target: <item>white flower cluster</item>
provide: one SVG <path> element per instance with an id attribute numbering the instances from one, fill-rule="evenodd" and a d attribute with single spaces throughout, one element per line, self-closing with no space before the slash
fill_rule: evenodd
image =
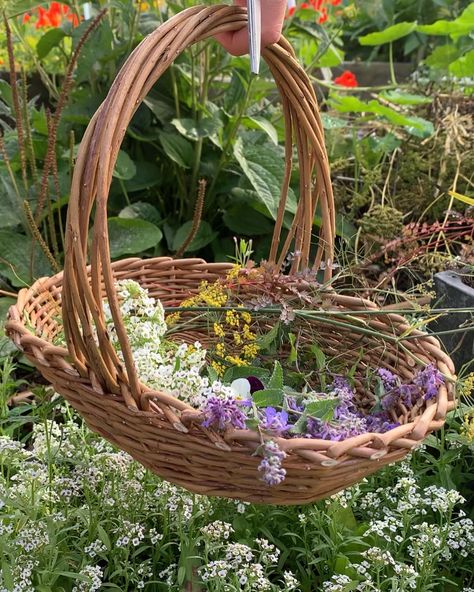
<path id="1" fill-rule="evenodd" d="M 201 533 L 207 537 L 208 539 L 217 541 L 229 539 L 230 534 L 234 532 L 234 530 L 230 524 L 219 520 L 217 520 L 199 529 Z"/>
<path id="2" fill-rule="evenodd" d="M 107 551 L 107 547 L 104 545 L 100 539 L 97 539 L 85 547 L 84 548 L 84 553 L 90 557 L 93 558 L 97 555 L 106 551 Z"/>
<path id="3" fill-rule="evenodd" d="M 200 343 L 196 342 L 192 345 L 184 343 L 178 346 L 164 337 L 167 330 L 164 310 L 161 302 L 150 297 L 148 291 L 132 280 L 119 280 L 116 284 L 120 305 L 120 309 L 129 340 L 138 374 L 143 382 L 152 390 L 162 390 L 189 403 L 198 408 L 203 401 L 202 393 L 209 385 L 208 378 L 200 375 L 207 353 Z M 105 301 L 103 306 L 106 323 L 113 344 L 119 349 L 118 339 L 115 333 L 110 305 Z"/>
<path id="4" fill-rule="evenodd" d="M 95 592 L 101 589 L 103 572 L 100 566 L 94 566 L 90 565 L 83 568 L 80 573 L 81 576 L 85 576 L 87 579 L 79 582 L 73 587 L 72 592 Z"/>
<path id="5" fill-rule="evenodd" d="M 116 542 L 116 547 L 126 547 L 131 544 L 136 548 L 145 537 L 145 530 L 144 526 L 138 523 L 132 523 L 127 520 L 123 520 L 121 527 L 114 530 L 114 532 L 119 535 L 119 536 Z"/>

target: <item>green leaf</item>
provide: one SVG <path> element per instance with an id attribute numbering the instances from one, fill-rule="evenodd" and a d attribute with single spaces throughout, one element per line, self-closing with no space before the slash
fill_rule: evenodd
<path id="1" fill-rule="evenodd" d="M 251 117 L 250 116 L 242 118 L 241 123 L 250 129 L 260 129 L 265 132 L 274 144 L 278 146 L 278 135 L 276 130 L 274 126 L 265 117 L 257 116 Z"/>
<path id="2" fill-rule="evenodd" d="M 280 327 L 280 323 L 278 320 L 272 327 L 269 332 L 258 337 L 256 342 L 261 350 L 267 350 L 275 341 L 278 335 Z"/>
<path id="3" fill-rule="evenodd" d="M 268 379 L 269 375 L 269 370 L 265 368 L 252 366 L 233 366 L 226 371 L 224 375 L 224 382 L 226 383 L 231 382 L 239 378 L 246 378 L 250 376 L 254 376 L 260 379 Z"/>
<path id="4" fill-rule="evenodd" d="M 135 163 L 136 173 L 131 179 L 125 181 L 125 186 L 128 192 L 131 193 L 148 189 L 157 185 L 160 181 L 160 169 L 156 164 L 149 162 L 140 160 Z"/>
<path id="5" fill-rule="evenodd" d="M 104 544 L 108 551 L 110 551 L 112 547 L 110 539 L 107 533 L 103 527 L 99 524 L 98 523 L 97 528 L 98 536 L 102 543 Z"/>
<path id="6" fill-rule="evenodd" d="M 468 35 L 474 31 L 474 3 L 470 3 L 460 16 L 452 21 L 444 20 L 439 20 L 429 25 L 420 25 L 417 27 L 417 31 L 428 35 L 450 35 L 454 36 L 463 35 Z"/>
<path id="7" fill-rule="evenodd" d="M 117 160 L 114 167 L 113 176 L 119 179 L 126 180 L 132 179 L 135 175 L 137 170 L 135 164 L 128 154 L 124 151 L 120 150 L 118 154 Z"/>
<path id="8" fill-rule="evenodd" d="M 209 380 L 211 384 L 219 379 L 219 377 L 216 371 L 211 366 L 207 366 L 207 371 L 209 379 Z"/>
<path id="9" fill-rule="evenodd" d="M 230 230 L 240 236 L 253 236 L 265 234 L 271 234 L 273 229 L 273 225 L 267 217 L 255 210 L 251 209 L 245 205 L 234 205 L 224 212 L 223 221 Z"/>
<path id="10" fill-rule="evenodd" d="M 324 353 L 317 345 L 313 344 L 310 348 L 311 353 L 314 355 L 316 362 L 316 366 L 318 370 L 322 370 L 325 368 L 326 364 L 326 357 Z"/>
<path id="11" fill-rule="evenodd" d="M 417 22 L 403 22 L 390 26 L 382 31 L 368 34 L 359 38 L 359 43 L 362 45 L 367 45 L 374 46 L 392 42 L 408 35 L 414 31 L 417 26 Z"/>
<path id="12" fill-rule="evenodd" d="M 161 221 L 161 216 L 159 212 L 156 207 L 149 203 L 145 202 L 138 201 L 122 209 L 119 214 L 119 218 L 136 219 L 140 219 L 145 220 L 152 223 L 156 225 Z"/>
<path id="13" fill-rule="evenodd" d="M 10 3 L 6 2 L 6 15 L 10 18 L 22 14 L 38 7 L 39 6 L 43 6 L 49 3 L 45 0 L 16 0 Z"/>
<path id="14" fill-rule="evenodd" d="M 432 68 L 439 69 L 447 69 L 450 64 L 460 56 L 460 51 L 454 46 L 450 44 L 439 46 L 434 49 L 434 50 L 425 60 L 426 65 Z"/>
<path id="15" fill-rule="evenodd" d="M 290 349 L 291 347 L 290 353 L 288 357 L 288 363 L 292 364 L 296 362 L 297 360 L 297 351 L 295 346 L 296 340 L 296 336 L 292 333 L 291 332 L 288 336 L 290 344 Z"/>
<path id="16" fill-rule="evenodd" d="M 7 589 L 8 590 L 13 590 L 15 584 L 10 566 L 6 559 L 3 559 L 1 564 L 2 568 L 2 578 L 3 582 Z"/>
<path id="17" fill-rule="evenodd" d="M 274 367 L 273 372 L 268 383 L 268 389 L 283 389 L 283 370 L 281 365 L 278 361 L 274 361 Z"/>
<path id="18" fill-rule="evenodd" d="M 298 419 L 295 424 L 291 427 L 290 432 L 294 434 L 301 434 L 306 432 L 307 423 L 308 417 L 303 413 Z"/>
<path id="19" fill-rule="evenodd" d="M 448 69 L 451 74 L 459 78 L 468 78 L 474 76 L 474 48 L 465 54 L 454 61 L 450 64 Z"/>
<path id="20" fill-rule="evenodd" d="M 196 251 L 204 247 L 213 241 L 217 234 L 218 233 L 213 231 L 211 225 L 206 221 L 202 221 L 196 234 L 196 235 L 187 248 L 186 252 Z M 191 220 L 183 224 L 176 232 L 173 239 L 172 248 L 173 252 L 179 250 L 182 245 L 189 235 L 192 229 L 193 223 Z"/>
<path id="21" fill-rule="evenodd" d="M 1 297 L 0 300 L 0 358 L 7 356 L 17 351 L 17 349 L 13 342 L 4 334 L 4 325 L 8 311 L 11 305 L 15 304 L 16 300 L 12 298 L 5 297 Z"/>
<path id="22" fill-rule="evenodd" d="M 12 185 L 9 177 L 5 176 L 0 176 L 4 191 L 0 200 L 0 228 L 15 227 L 20 224 L 23 216 L 22 208 L 20 208 L 17 195 Z"/>
<path id="23" fill-rule="evenodd" d="M 315 417 L 324 421 L 331 421 L 334 416 L 334 411 L 339 403 L 338 397 L 333 399 L 323 399 L 316 401 L 312 401 L 308 403 L 305 407 L 305 412 L 310 416 Z"/>
<path id="24" fill-rule="evenodd" d="M 0 99 L 1 99 L 11 108 L 13 107 L 13 103 L 11 87 L 9 83 L 6 81 L 2 79 L 0 79 Z"/>
<path id="25" fill-rule="evenodd" d="M 159 137 L 163 149 L 168 157 L 179 165 L 184 168 L 189 168 L 192 166 L 194 155 L 194 150 L 192 144 L 187 140 L 176 133 L 160 132 Z"/>
<path id="26" fill-rule="evenodd" d="M 36 278 L 50 275 L 52 270 L 49 263 L 37 243 L 30 238 L 21 233 L 4 229 L 0 231 L 0 273 L 7 278 L 13 286 L 20 287 L 24 287 L 32 282 Z M 32 278 L 30 272 L 31 254 L 34 249 Z"/>
<path id="27" fill-rule="evenodd" d="M 266 207 L 271 215 L 275 220 L 280 197 L 280 191 L 283 180 L 284 168 L 284 163 L 281 150 L 277 147 L 270 144 L 260 145 L 257 146 L 248 144 L 244 145 L 242 138 L 238 138 L 234 146 L 234 155 L 245 175 L 255 190 L 259 199 Z M 294 194 L 290 191 L 293 198 L 294 200 Z"/>
<path id="28" fill-rule="evenodd" d="M 37 55 L 40 59 L 44 59 L 54 47 L 57 47 L 64 38 L 66 34 L 63 29 L 57 27 L 49 30 L 40 38 L 36 46 Z"/>
<path id="29" fill-rule="evenodd" d="M 254 392 L 252 396 L 252 401 L 256 407 L 266 407 L 270 406 L 274 407 L 278 407 L 282 405 L 284 397 L 283 390 L 275 388 L 276 389 L 266 389 Z"/>
<path id="30" fill-rule="evenodd" d="M 382 92 L 379 96 L 384 99 L 396 104 L 403 105 L 415 105 L 428 104 L 433 101 L 432 97 L 426 97 L 426 96 L 408 93 L 396 90 L 391 90 Z"/>
<path id="31" fill-rule="evenodd" d="M 138 254 L 148 249 L 156 246 L 162 240 L 162 232 L 157 226 L 145 220 L 128 218 L 113 217 L 108 219 L 108 225 L 110 246 L 111 258 L 117 258 L 126 254 Z"/>
<path id="32" fill-rule="evenodd" d="M 217 116 L 212 117 L 206 117 L 198 121 L 193 119 L 181 118 L 179 119 L 175 118 L 171 122 L 179 132 L 186 138 L 195 141 L 201 138 L 209 137 L 218 132 L 218 131 L 222 126 L 222 120 Z"/>
<path id="33" fill-rule="evenodd" d="M 324 52 L 318 59 L 316 63 L 316 67 L 337 67 L 343 62 L 344 58 L 344 52 L 331 43 Z"/>
<path id="34" fill-rule="evenodd" d="M 409 120 L 407 126 L 407 131 L 413 135 L 418 137 L 425 138 L 430 137 L 434 132 L 434 127 L 433 123 L 423 118 L 415 116 L 410 116 L 412 117 L 406 118 Z"/>
<path id="35" fill-rule="evenodd" d="M 331 116 L 326 113 L 321 113 L 321 117 L 323 128 L 328 130 L 335 129 L 339 129 L 344 128 L 348 126 L 348 122 L 346 120 L 332 116 Z"/>

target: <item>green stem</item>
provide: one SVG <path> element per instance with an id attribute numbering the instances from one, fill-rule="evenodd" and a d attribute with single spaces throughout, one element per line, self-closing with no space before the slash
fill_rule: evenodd
<path id="1" fill-rule="evenodd" d="M 389 44 L 389 61 L 390 73 L 391 81 L 392 85 L 396 86 L 397 84 L 394 67 L 393 54 L 393 44 L 391 41 Z"/>

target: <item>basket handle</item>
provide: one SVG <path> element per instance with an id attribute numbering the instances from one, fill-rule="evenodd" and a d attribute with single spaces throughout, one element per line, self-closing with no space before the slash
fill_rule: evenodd
<path id="1" fill-rule="evenodd" d="M 137 407 L 142 389 L 135 368 L 126 332 L 120 313 L 111 264 L 107 222 L 107 199 L 117 156 L 129 122 L 140 104 L 162 74 L 183 50 L 195 43 L 222 32 L 237 30 L 247 25 L 247 11 L 240 7 L 219 5 L 191 7 L 174 16 L 142 41 L 129 57 L 117 76 L 106 98 L 92 119 L 82 140 L 75 167 L 68 210 L 63 291 L 63 320 L 68 349 L 78 370 L 85 376 L 92 376 L 96 384 L 109 392 L 122 395 L 129 406 Z M 333 197 L 323 131 L 314 90 L 308 77 L 297 61 L 289 43 L 282 37 L 279 42 L 264 49 L 262 55 L 270 68 L 280 92 L 285 120 L 285 169 L 269 260 L 280 267 L 291 245 L 293 249 L 291 272 L 296 272 L 309 267 L 313 221 L 317 204 L 321 204 L 322 220 L 318 245 L 312 267 L 317 270 L 324 263 L 326 280 L 331 278 L 335 221 Z M 280 240 L 292 167 L 293 137 L 295 137 L 300 170 L 300 197 L 291 227 L 282 245 Z M 102 306 L 104 289 L 110 305 L 125 364 L 124 368 L 111 344 L 106 330 Z M 88 237 L 89 220 L 94 202 L 96 206 L 90 253 L 90 281 L 87 269 Z"/>

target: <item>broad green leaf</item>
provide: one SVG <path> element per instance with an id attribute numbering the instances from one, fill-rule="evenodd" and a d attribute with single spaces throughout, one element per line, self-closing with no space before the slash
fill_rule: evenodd
<path id="1" fill-rule="evenodd" d="M 242 139 L 238 138 L 234 146 L 234 155 L 245 175 L 255 190 L 259 199 L 266 207 L 271 216 L 275 219 L 279 202 L 281 185 L 283 180 L 284 168 L 284 163 L 282 153 L 277 147 L 269 144 L 261 145 L 244 145 Z M 290 191 L 293 197 L 294 199 L 294 194 Z"/>
<path id="2" fill-rule="evenodd" d="M 426 96 L 408 93 L 396 90 L 391 90 L 380 93 L 380 97 L 391 102 L 392 103 L 402 105 L 415 105 L 428 104 L 432 102 L 432 97 L 426 97 Z"/>
<path id="3" fill-rule="evenodd" d="M 316 63 L 316 67 L 337 67 L 343 62 L 344 58 L 344 52 L 331 43 L 324 52 L 318 59 Z"/>
<path id="4" fill-rule="evenodd" d="M 274 368 L 272 374 L 268 383 L 268 389 L 283 389 L 283 370 L 281 365 L 278 361 L 274 361 Z"/>
<path id="5" fill-rule="evenodd" d="M 113 176 L 119 179 L 126 180 L 132 179 L 136 173 L 136 165 L 130 157 L 124 150 L 120 150 L 118 154 L 117 160 L 114 167 Z"/>
<path id="6" fill-rule="evenodd" d="M 6 80 L 0 79 L 0 99 L 2 99 L 11 109 L 13 106 L 12 93 L 10 85 Z"/>
<path id="7" fill-rule="evenodd" d="M 175 133 L 165 132 L 160 132 L 159 138 L 164 151 L 168 157 L 179 165 L 184 168 L 189 168 L 192 166 L 194 155 L 194 150 L 192 144 L 183 137 Z"/>
<path id="8" fill-rule="evenodd" d="M 338 404 L 340 399 L 335 398 L 333 399 L 322 399 L 318 401 L 312 401 L 308 403 L 305 407 L 305 412 L 310 416 L 315 417 L 324 421 L 331 421 L 334 416 L 334 411 Z"/>
<path id="9" fill-rule="evenodd" d="M 454 61 L 450 64 L 448 68 L 450 73 L 455 76 L 459 78 L 469 78 L 474 76 L 474 48 L 465 54 Z"/>
<path id="10" fill-rule="evenodd" d="M 344 128 L 348 126 L 348 122 L 340 118 L 328 115 L 327 113 L 322 113 L 321 118 L 323 127 L 328 130 L 335 129 L 339 129 Z"/>
<path id="11" fill-rule="evenodd" d="M 187 248 L 185 252 L 192 252 L 200 249 L 212 242 L 218 233 L 213 231 L 211 225 L 206 221 L 202 221 L 196 234 L 196 235 Z M 193 223 L 192 221 L 188 221 L 181 226 L 177 231 L 173 239 L 172 250 L 177 251 L 182 245 L 189 235 L 191 231 Z"/>
<path id="12" fill-rule="evenodd" d="M 417 22 L 402 22 L 391 26 L 382 31 L 368 34 L 359 38 L 359 43 L 362 45 L 367 45 L 374 46 L 392 42 L 408 35 L 414 31 L 417 26 Z"/>
<path id="13" fill-rule="evenodd" d="M 441 69 L 447 69 L 450 63 L 457 59 L 460 55 L 460 51 L 454 46 L 450 44 L 439 46 L 434 49 L 434 50 L 425 60 L 426 65 L 432 68 Z"/>
<path id="14" fill-rule="evenodd" d="M 250 129 L 260 129 L 265 132 L 274 144 L 277 145 L 278 143 L 278 136 L 277 132 L 275 128 L 265 117 L 257 116 L 251 117 L 250 116 L 242 118 L 241 123 L 245 126 Z"/>
<path id="15" fill-rule="evenodd" d="M 181 118 L 179 119 L 175 118 L 171 122 L 179 132 L 181 134 L 186 138 L 195 141 L 201 138 L 209 137 L 217 132 L 222 127 L 222 123 L 219 117 L 215 116 L 216 117 L 206 117 L 199 121 L 193 119 Z"/>
<path id="16" fill-rule="evenodd" d="M 230 230 L 240 236 L 255 236 L 263 234 L 269 234 L 273 231 L 273 226 L 269 218 L 245 205 L 235 205 L 226 210 L 223 216 L 223 221 Z"/>
<path id="17" fill-rule="evenodd" d="M 146 161 L 139 160 L 135 162 L 136 170 L 136 174 L 130 179 L 125 181 L 125 186 L 128 192 L 131 193 L 148 189 L 157 185 L 160 181 L 160 169 L 156 164 Z"/>
<path id="18" fill-rule="evenodd" d="M 10 306 L 16 303 L 16 299 L 5 297 L 1 297 L 0 300 L 0 358 L 2 358 L 13 353 L 17 351 L 17 349 L 13 342 L 4 334 L 4 325 L 8 311 Z"/>
<path id="19" fill-rule="evenodd" d="M 282 405 L 284 397 L 284 392 L 280 389 L 266 389 L 254 392 L 252 396 L 252 400 L 256 407 L 278 407 Z"/>
<path id="20" fill-rule="evenodd" d="M 37 278 L 50 275 L 52 270 L 44 254 L 37 243 L 30 238 L 21 233 L 4 229 L 0 231 L 0 274 L 6 277 L 14 287 L 24 287 L 31 284 Z M 32 250 L 34 250 L 32 277 L 30 271 L 30 267 Z"/>
<path id="21" fill-rule="evenodd" d="M 148 249 L 155 247 L 162 239 L 162 232 L 157 226 L 145 220 L 127 218 L 113 217 L 108 220 L 109 237 L 111 257 L 116 258 L 128 254 L 138 254 Z"/>
<path id="22" fill-rule="evenodd" d="M 449 35 L 453 36 L 468 35 L 474 31 L 474 3 L 470 3 L 460 16 L 451 21 L 441 19 L 429 25 L 420 25 L 417 27 L 417 31 L 428 35 Z"/>
<path id="23" fill-rule="evenodd" d="M 2 573 L 1 571 L 3 583 L 5 584 L 7 590 L 13 590 L 15 583 L 13 577 L 11 568 L 9 563 L 6 558 L 2 560 Z"/>
<path id="24" fill-rule="evenodd" d="M 11 183 L 10 178 L 4 175 L 0 176 L 1 184 L 3 187 L 2 195 L 0 198 L 0 228 L 15 227 L 21 223 L 23 212 L 14 188 Z"/>
<path id="25" fill-rule="evenodd" d="M 67 34 L 61 28 L 57 27 L 48 30 L 39 40 L 36 46 L 37 55 L 40 59 L 44 59 L 54 47 L 57 47 Z"/>
<path id="26" fill-rule="evenodd" d="M 319 371 L 320 370 L 324 369 L 326 365 L 326 357 L 324 353 L 317 345 L 313 344 L 310 348 L 311 353 L 314 355 L 316 362 L 316 367 Z"/>
<path id="27" fill-rule="evenodd" d="M 138 218 L 150 222 L 154 224 L 158 224 L 161 220 L 161 216 L 157 209 L 152 204 L 145 202 L 138 201 L 122 209 L 119 214 L 119 218 L 123 218 L 134 219 Z"/>
<path id="28" fill-rule="evenodd" d="M 430 137 L 434 132 L 434 126 L 432 122 L 420 117 L 415 116 L 411 116 L 407 118 L 409 122 L 406 126 L 408 132 L 415 136 L 419 137 L 424 138 Z"/>
<path id="29" fill-rule="evenodd" d="M 280 323 L 278 320 L 272 327 L 269 332 L 258 337 L 257 342 L 258 345 L 261 350 L 267 350 L 275 341 L 278 335 L 280 327 Z"/>

